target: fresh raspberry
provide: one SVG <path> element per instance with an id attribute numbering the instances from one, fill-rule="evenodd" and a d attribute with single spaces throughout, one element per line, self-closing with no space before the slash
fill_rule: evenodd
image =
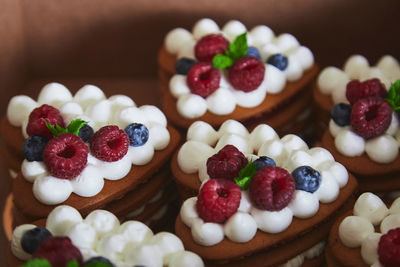
<path id="1" fill-rule="evenodd" d="M 207 172 L 210 178 L 223 178 L 227 179 L 232 180 L 236 177 L 238 177 L 239 171 L 243 168 L 248 164 L 248 160 L 243 153 L 238 150 L 235 146 L 231 145 L 225 145 L 220 151 L 209 158 L 206 163 L 207 167 Z"/>
<path id="2" fill-rule="evenodd" d="M 57 124 L 62 127 L 64 127 L 63 119 L 60 114 L 59 110 L 47 104 L 43 104 L 43 105 L 35 109 L 30 113 L 27 128 L 27 132 L 29 136 L 34 135 L 40 135 L 45 136 L 49 138 L 53 138 L 53 135 L 47 127 L 44 121 L 46 121 L 54 126 Z"/>
<path id="3" fill-rule="evenodd" d="M 82 140 L 78 136 L 71 133 L 64 133 L 50 140 L 47 144 L 43 152 L 43 160 L 49 171 L 52 176 L 64 179 L 71 179 L 75 177 L 80 174 L 87 164 L 88 148 Z"/>
<path id="4" fill-rule="evenodd" d="M 130 142 L 128 135 L 126 134 L 124 130 L 118 128 L 118 126 L 112 125 L 101 127 L 95 134 L 94 134 L 90 141 L 90 147 L 91 151 L 95 157 L 103 161 L 111 162 L 116 161 L 124 157 L 128 150 Z"/>
<path id="5" fill-rule="evenodd" d="M 219 88 L 220 81 L 221 77 L 220 70 L 213 68 L 211 63 L 200 62 L 193 65 L 189 71 L 187 77 L 187 83 L 192 93 L 199 95 L 203 97 L 206 97 L 212 93 Z"/>
<path id="6" fill-rule="evenodd" d="M 83 260 L 82 254 L 78 248 L 73 245 L 69 237 L 51 237 L 44 240 L 32 256 L 33 259 L 37 258 L 38 259 L 46 259 L 50 262 L 53 267 L 65 267 L 69 261 L 76 260 L 80 264 L 82 264 Z"/>
<path id="7" fill-rule="evenodd" d="M 228 218 L 236 212 L 240 204 L 241 196 L 241 191 L 239 186 L 235 183 L 231 181 L 224 179 L 209 179 L 203 186 L 200 191 L 196 205 L 196 208 L 199 215 L 205 222 L 210 222 L 221 223 L 225 222 Z"/>
<path id="8" fill-rule="evenodd" d="M 358 80 L 353 80 L 348 83 L 346 87 L 346 96 L 350 103 L 352 105 L 360 99 L 368 97 L 377 96 L 384 98 L 387 96 L 387 92 L 384 85 L 381 83 L 379 79 L 375 78 L 374 79 L 370 79 L 363 82 L 361 82 Z"/>
<path id="9" fill-rule="evenodd" d="M 352 127 L 355 132 L 366 139 L 372 138 L 383 134 L 390 125 L 392 117 L 392 110 L 389 103 L 388 103 L 379 97 L 367 97 L 359 100 L 353 105 L 350 118 Z"/>
<path id="10" fill-rule="evenodd" d="M 255 57 L 251 56 L 245 56 L 235 61 L 229 70 L 229 80 L 232 85 L 235 89 L 240 90 L 245 92 L 249 92 L 254 90 L 258 88 L 262 82 L 264 78 L 265 71 L 265 67 L 264 63 Z"/>
<path id="11" fill-rule="evenodd" d="M 389 230 L 386 234 L 382 235 L 379 241 L 378 245 L 378 249 L 379 261 L 386 267 L 396 267 L 400 266 L 400 227 L 393 229 Z"/>
<path id="12" fill-rule="evenodd" d="M 250 196 L 252 202 L 257 208 L 265 210 L 274 211 L 278 211 L 286 207 L 292 199 L 295 188 L 295 183 L 293 177 L 284 169 L 279 167 L 269 166 L 264 168 L 259 171 L 254 175 L 249 188 Z"/>
<path id="13" fill-rule="evenodd" d="M 228 50 L 229 46 L 229 41 L 226 39 L 220 34 L 210 34 L 201 38 L 196 44 L 194 49 L 196 58 L 200 61 L 207 62 L 211 62 L 213 58 L 216 54 L 225 54 L 225 51 Z"/>

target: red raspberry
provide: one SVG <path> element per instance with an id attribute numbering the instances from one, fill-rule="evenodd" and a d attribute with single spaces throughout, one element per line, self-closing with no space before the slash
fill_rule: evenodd
<path id="1" fill-rule="evenodd" d="M 387 97 L 387 92 L 384 85 L 381 83 L 379 79 L 375 78 L 374 79 L 370 79 L 363 82 L 361 82 L 358 80 L 353 80 L 348 83 L 346 87 L 346 96 L 350 103 L 352 105 L 360 99 L 363 98 L 374 96 L 379 96 L 383 98 Z"/>
<path id="2" fill-rule="evenodd" d="M 63 119 L 60 114 L 59 110 L 47 104 L 43 104 L 43 105 L 35 109 L 30 113 L 27 128 L 27 132 L 29 136 L 36 135 L 40 135 L 45 136 L 49 138 L 53 138 L 53 135 L 47 127 L 44 121 L 46 121 L 54 126 L 57 124 L 62 127 L 64 127 Z"/>
<path id="3" fill-rule="evenodd" d="M 195 54 L 196 58 L 200 61 L 209 62 L 211 62 L 213 58 L 216 54 L 225 54 L 225 51 L 228 50 L 229 46 L 229 41 L 226 39 L 220 34 L 210 34 L 201 38 L 196 44 L 194 50 L 195 48 Z"/>
<path id="4" fill-rule="evenodd" d="M 350 117 L 352 127 L 355 132 L 366 139 L 372 138 L 383 134 L 390 125 L 392 117 L 392 110 L 389 103 L 388 103 L 379 97 L 369 97 L 358 100 L 353 106 Z"/>
<path id="5" fill-rule="evenodd" d="M 240 90 L 245 92 L 249 92 L 257 89 L 262 82 L 264 78 L 265 71 L 265 67 L 264 63 L 255 57 L 251 56 L 245 56 L 235 61 L 229 70 L 229 80 L 232 85 L 235 89 Z"/>
<path id="6" fill-rule="evenodd" d="M 91 151 L 95 157 L 103 161 L 112 162 L 117 161 L 125 156 L 128 150 L 130 142 L 128 135 L 126 134 L 124 130 L 117 128 L 119 126 L 111 125 L 109 126 L 105 126 L 99 129 L 93 136 L 90 140 L 90 147 Z"/>
<path id="7" fill-rule="evenodd" d="M 189 71 L 187 77 L 187 83 L 192 93 L 199 95 L 203 97 L 206 97 L 212 93 L 219 88 L 220 81 L 221 77 L 220 70 L 213 68 L 211 63 L 200 62 L 193 65 Z"/>
<path id="8" fill-rule="evenodd" d="M 88 148 L 85 144 L 80 137 L 71 133 L 64 133 L 50 140 L 47 144 L 43 152 L 43 160 L 49 171 L 52 176 L 64 179 L 71 179 L 75 177 L 80 174 L 87 164 Z"/>
<path id="9" fill-rule="evenodd" d="M 396 267 L 400 266 L 400 227 L 398 228 L 392 229 L 385 234 L 381 236 L 381 237 L 378 244 L 378 249 L 379 261 L 386 267 Z"/>
<path id="10" fill-rule="evenodd" d="M 293 178 L 289 172 L 282 168 L 273 166 L 269 166 L 264 168 L 259 171 L 254 175 L 249 188 L 250 197 L 252 202 L 257 208 L 270 211 L 278 211 L 286 207 L 292 199 L 295 188 L 295 183 Z"/>
<path id="11" fill-rule="evenodd" d="M 196 205 L 197 211 L 200 217 L 206 222 L 224 223 L 226 220 L 236 212 L 240 204 L 241 196 L 241 191 L 239 186 L 235 183 L 231 181 L 224 179 L 209 179 L 203 186 L 200 191 Z"/>
<path id="12" fill-rule="evenodd" d="M 81 253 L 79 249 L 73 245 L 69 237 L 51 237 L 44 240 L 32 256 L 33 259 L 37 258 L 38 259 L 46 259 L 50 262 L 53 267 L 65 267 L 69 261 L 76 260 L 80 265 L 84 261 Z"/>
<path id="13" fill-rule="evenodd" d="M 231 145 L 226 145 L 216 154 L 208 158 L 206 165 L 207 165 L 207 172 L 210 178 L 223 178 L 227 179 L 232 180 L 236 177 L 238 177 L 239 171 L 243 168 L 248 164 L 248 160 L 243 153 L 238 150 L 235 146 Z"/>

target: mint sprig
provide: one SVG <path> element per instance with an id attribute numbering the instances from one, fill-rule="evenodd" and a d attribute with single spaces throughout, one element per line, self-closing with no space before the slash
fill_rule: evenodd
<path id="1" fill-rule="evenodd" d="M 392 83 L 386 99 L 385 99 L 391 106 L 393 110 L 397 112 L 400 111 L 400 80 L 395 81 L 397 82 Z"/>
<path id="2" fill-rule="evenodd" d="M 257 172 L 256 167 L 252 160 L 244 167 L 244 168 L 240 170 L 238 177 L 234 178 L 234 180 L 242 190 L 247 190 L 249 187 L 252 179 L 255 173 Z"/>
<path id="3" fill-rule="evenodd" d="M 55 137 L 61 134 L 66 133 L 72 133 L 78 136 L 80 128 L 82 128 L 82 127 L 89 122 L 87 122 L 81 119 L 76 119 L 72 121 L 71 121 L 69 125 L 65 129 L 57 124 L 56 125 L 55 127 L 51 124 L 46 121 L 45 122 L 46 125 L 50 131 Z"/>
<path id="4" fill-rule="evenodd" d="M 71 260 L 73 261 L 68 262 L 66 266 L 67 267 L 79 267 L 79 264 L 77 260 Z"/>
<path id="5" fill-rule="evenodd" d="M 215 68 L 222 69 L 229 68 L 234 62 L 236 60 L 246 55 L 247 53 L 248 48 L 247 41 L 247 33 L 243 33 L 243 34 L 237 36 L 235 40 L 229 44 L 229 49 L 225 51 L 225 55 L 218 54 L 214 56 L 213 61 L 212 59 L 213 67 Z"/>
<path id="6" fill-rule="evenodd" d="M 44 259 L 33 259 L 28 261 L 21 267 L 52 267 L 51 263 L 48 260 Z M 85 267 L 112 267 L 112 265 L 108 263 L 104 262 L 96 261 L 98 262 L 92 262 L 88 264 L 85 265 Z M 79 267 L 79 264 L 77 260 L 72 260 L 66 264 L 66 267 Z"/>
<path id="7" fill-rule="evenodd" d="M 52 267 L 52 266 L 48 260 L 44 259 L 33 259 L 28 261 L 21 267 Z"/>

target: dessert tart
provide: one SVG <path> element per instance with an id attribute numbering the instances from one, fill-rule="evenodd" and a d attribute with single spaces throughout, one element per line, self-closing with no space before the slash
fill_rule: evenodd
<path id="1" fill-rule="evenodd" d="M 325 132 L 322 138 L 322 146 L 329 150 L 334 156 L 341 163 L 358 179 L 361 192 L 369 192 L 392 193 L 400 188 L 400 158 L 399 154 L 400 138 L 399 116 L 398 112 L 400 105 L 400 80 L 393 83 L 388 92 L 379 79 L 374 78 L 361 82 L 355 79 L 347 84 L 346 95 L 348 104 L 342 102 L 333 106 L 329 123 L 329 128 Z"/>
<path id="2" fill-rule="evenodd" d="M 285 134 L 291 132 L 299 133 L 308 129 L 311 104 L 311 84 L 318 71 L 312 52 L 306 47 L 301 45 L 293 35 L 286 33 L 276 36 L 270 28 L 264 25 L 259 25 L 248 31 L 242 23 L 236 20 L 229 21 L 221 29 L 212 19 L 201 19 L 194 26 L 192 32 L 179 28 L 174 29 L 166 35 L 163 47 L 160 49 L 158 58 L 159 66 L 160 87 L 163 95 L 162 102 L 162 108 L 169 120 L 180 129 L 187 129 L 195 120 L 202 120 L 216 127 L 228 119 L 234 119 L 240 121 L 250 129 L 261 123 L 266 123 L 277 129 L 279 134 Z"/>
<path id="3" fill-rule="evenodd" d="M 179 143 L 180 135 L 173 127 L 169 126 L 163 113 L 156 106 L 146 105 L 138 107 L 131 98 L 121 95 L 116 95 L 106 98 L 102 90 L 92 85 L 83 86 L 73 97 L 65 86 L 55 83 L 46 85 L 41 91 L 37 102 L 26 96 L 17 96 L 11 99 L 8 109 L 8 124 L 3 120 L 4 131 L 11 139 L 12 135 L 21 146 L 25 158 L 21 165 L 20 171 L 13 181 L 13 217 L 14 225 L 30 222 L 46 217 L 55 205 L 66 204 L 78 209 L 81 214 L 86 215 L 94 209 L 107 208 L 121 218 L 142 207 L 171 183 L 167 162 Z M 174 194 L 164 194 L 170 201 Z M 21 131 L 27 139 L 23 141 Z"/>
<path id="4" fill-rule="evenodd" d="M 375 78 L 379 79 L 384 85 L 387 90 L 389 89 L 391 84 L 400 78 L 400 66 L 398 60 L 389 55 L 382 56 L 375 65 L 371 65 L 365 57 L 361 55 L 351 55 L 346 61 L 342 69 L 332 66 L 327 67 L 322 70 L 318 76 L 317 80 L 313 87 L 314 106 L 315 122 L 315 129 L 318 137 L 321 137 L 329 125 L 330 115 L 332 109 L 335 104 L 344 103 L 350 103 L 346 97 L 346 85 L 352 80 L 364 81 Z"/>
<path id="5" fill-rule="evenodd" d="M 332 156 L 326 149 L 315 147 L 310 149 L 302 139 L 295 135 L 288 135 L 280 139 L 272 128 L 264 124 L 257 126 L 250 134 L 238 121 L 228 121 L 217 131 L 204 122 L 197 122 L 194 128 L 189 128 L 188 140 L 175 155 L 172 164 L 173 175 L 176 176 L 174 164 L 184 167 L 185 177 L 174 178 L 179 182 L 184 180 L 199 185 L 192 190 L 199 190 L 196 195 L 185 200 L 175 224 L 175 232 L 182 240 L 185 247 L 197 254 L 205 260 L 207 265 L 246 266 L 277 266 L 283 264 L 290 266 L 301 266 L 306 260 L 320 257 L 330 228 L 337 217 L 353 205 L 357 182 L 340 163 L 336 162 Z M 323 264 L 314 262 L 314 266 Z"/>
<path id="6" fill-rule="evenodd" d="M 64 266 L 72 261 L 76 261 L 77 266 L 116 266 L 120 267 L 137 266 L 169 266 L 173 267 L 186 266 L 203 267 L 204 263 L 198 255 L 184 249 L 182 242 L 177 236 L 168 232 L 160 232 L 156 234 L 147 226 L 139 221 L 131 220 L 121 223 L 115 215 L 105 210 L 94 210 L 84 218 L 76 209 L 65 205 L 60 205 L 50 212 L 46 220 L 42 219 L 32 224 L 23 224 L 14 229 L 10 246 L 8 250 L 7 261 L 10 267 L 19 266 L 26 261 L 32 264 L 39 260 L 51 263 L 51 265 L 29 265 L 30 266 Z M 100 262 L 107 265 L 89 265 L 95 262 Z"/>
<path id="7" fill-rule="evenodd" d="M 354 208 L 343 215 L 334 223 L 329 235 L 329 239 L 326 251 L 326 259 L 328 266 L 400 266 L 400 248 L 399 244 L 400 232 L 400 198 L 398 198 L 392 203 L 388 205 L 383 202 L 378 196 L 370 192 L 366 192 L 359 196 L 355 204 Z"/>

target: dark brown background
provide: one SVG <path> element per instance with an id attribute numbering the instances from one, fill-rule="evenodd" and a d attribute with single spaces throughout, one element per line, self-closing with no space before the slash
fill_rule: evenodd
<path id="1" fill-rule="evenodd" d="M 301 43 L 311 48 L 317 61 L 321 66 L 332 65 L 341 66 L 346 58 L 353 53 L 364 54 L 373 65 L 382 54 L 391 54 L 400 59 L 400 35 L 398 13 L 400 6 L 400 0 L 285 0 L 251 0 L 243 1 L 221 0 L 117 0 L 0 0 L 0 115 L 4 115 L 9 98 L 22 90 L 36 94 L 41 85 L 48 81 L 64 81 L 68 85 L 76 87 L 89 82 L 98 85 L 107 92 L 107 87 L 117 83 L 123 86 L 121 93 L 129 94 L 139 104 L 149 103 L 158 104 L 157 91 L 157 68 L 156 55 L 166 33 L 173 28 L 180 26 L 190 29 L 199 18 L 206 17 L 214 18 L 221 26 L 230 19 L 239 19 L 249 28 L 259 24 L 269 25 L 276 33 L 289 32 L 296 36 Z M 9 189 L 4 181 L 7 177 L 1 177 L 0 192 L 0 207 L 3 207 L 5 195 Z M 0 253 L 0 261 L 5 258 Z M 0 248 L 4 253 L 4 244 Z M 70 78 L 75 81 L 70 83 Z"/>

